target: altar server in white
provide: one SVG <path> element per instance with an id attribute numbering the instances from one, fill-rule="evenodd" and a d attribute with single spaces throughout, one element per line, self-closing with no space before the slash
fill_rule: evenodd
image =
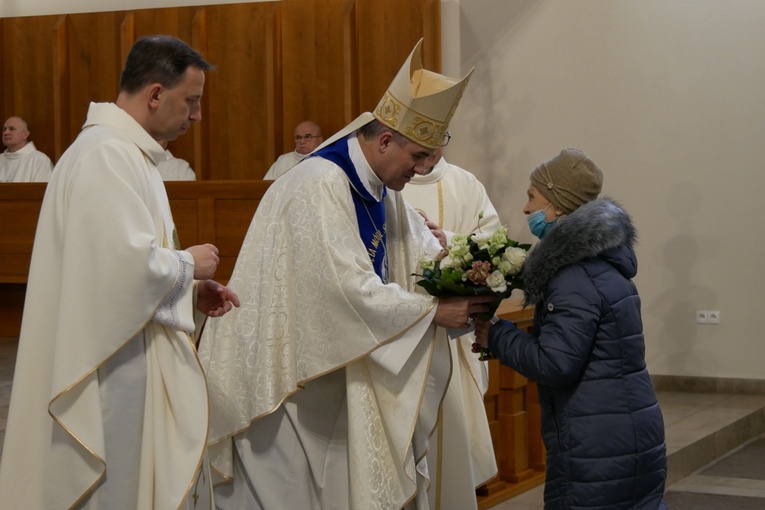
<path id="1" fill-rule="evenodd" d="M 269 187 L 256 212 L 238 258 L 230 285 L 242 297 L 242 306 L 233 314 L 209 323 L 199 347 L 211 391 L 211 464 L 225 484 L 216 489 L 216 504 L 220 510 L 285 509 L 373 509 L 428 508 L 427 489 L 430 477 L 425 456 L 451 370 L 449 344 L 435 336 L 435 326 L 465 327 L 471 314 L 487 309 L 483 298 L 437 299 L 416 291 L 412 275 L 422 257 L 440 252 L 441 247 L 417 213 L 397 193 L 415 174 L 425 171 L 425 162 L 438 146 L 469 78 L 453 79 L 422 69 L 418 43 L 373 113 L 364 113 Z"/>
<path id="2" fill-rule="evenodd" d="M 50 158 L 36 148 L 33 142 L 29 140 L 30 133 L 27 121 L 20 117 L 14 116 L 6 120 L 3 126 L 2 135 L 3 143 L 6 149 L 0 156 L 0 182 L 48 182 L 53 168 Z"/>
<path id="3" fill-rule="evenodd" d="M 156 164 L 165 154 L 157 140 L 172 140 L 199 120 L 205 70 L 212 66 L 184 42 L 168 36 L 154 36 L 137 40 L 126 59 L 116 103 L 91 103 L 82 132 L 60 159 L 45 194 L 35 238 L 0 473 L 0 498 L 3 508 L 48 509 L 213 509 L 213 503 L 205 455 L 208 430 L 208 403 L 205 379 L 194 346 L 195 319 L 225 314 L 238 300 L 230 290 L 211 280 L 219 261 L 216 248 L 208 244 L 180 250 L 168 201 Z"/>
<path id="4" fill-rule="evenodd" d="M 451 345 L 452 374 L 442 406 L 442 414 L 432 438 L 427 458 L 431 477 L 429 496 L 433 508 L 476 509 L 477 505 L 474 489 L 494 477 L 497 469 L 483 397 L 488 387 L 487 366 L 471 351 L 475 337 L 472 332 L 455 339 Z M 472 173 L 448 162 L 443 157 L 443 150 L 450 138 L 448 132 L 441 146 L 437 149 L 426 173 L 414 176 L 401 193 L 405 201 L 424 216 L 433 229 L 442 231 L 448 245 L 455 233 L 469 235 L 475 232 L 492 233 L 502 225 L 483 185 Z M 439 327 L 438 334 L 445 339 L 448 331 Z"/>

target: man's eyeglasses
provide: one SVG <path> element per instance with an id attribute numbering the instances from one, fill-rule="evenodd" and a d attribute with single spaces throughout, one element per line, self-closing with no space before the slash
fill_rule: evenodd
<path id="1" fill-rule="evenodd" d="M 295 142 L 298 143 L 302 140 L 308 142 L 309 142 L 314 138 L 320 138 L 320 135 L 307 134 L 303 136 L 297 135 L 294 138 Z"/>
<path id="2" fill-rule="evenodd" d="M 445 147 L 448 145 L 451 138 L 451 136 L 449 132 L 446 132 L 441 140 L 440 144 L 438 145 L 441 147 Z"/>

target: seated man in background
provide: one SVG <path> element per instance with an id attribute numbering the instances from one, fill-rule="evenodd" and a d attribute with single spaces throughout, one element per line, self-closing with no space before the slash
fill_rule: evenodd
<path id="1" fill-rule="evenodd" d="M 48 182 L 50 178 L 53 167 L 51 160 L 43 153 L 37 150 L 33 142 L 29 141 L 30 132 L 28 128 L 28 123 L 21 117 L 14 116 L 7 119 L 3 126 L 3 143 L 7 149 L 0 156 L 0 182 Z"/>
<path id="2" fill-rule="evenodd" d="M 451 342 L 452 374 L 444 397 L 438 424 L 430 440 L 431 446 L 426 457 L 431 478 L 428 496 L 431 506 L 436 508 L 436 501 L 449 502 L 446 508 L 477 509 L 477 502 L 474 489 L 496 476 L 497 468 L 483 397 L 488 387 L 487 367 L 471 350 L 475 337 L 471 332 Z M 419 212 L 435 235 L 449 244 L 454 234 L 468 235 L 479 231 L 491 234 L 501 226 L 500 219 L 483 186 L 473 174 L 455 165 L 447 163 L 443 156 L 443 147 L 447 145 L 451 137 L 447 132 L 440 146 L 427 163 L 427 170 L 422 174 L 415 175 L 401 193 L 405 201 Z M 448 330 L 438 327 L 438 337 L 446 340 Z"/>
<path id="3" fill-rule="evenodd" d="M 165 151 L 167 158 L 166 160 L 160 160 L 157 165 L 158 170 L 164 181 L 192 181 L 196 180 L 196 174 L 187 161 L 175 157 L 167 148 L 168 142 L 165 140 L 160 140 L 159 143 Z"/>
<path id="4" fill-rule="evenodd" d="M 323 141 L 321 129 L 318 124 L 310 120 L 306 120 L 298 124 L 294 131 L 295 151 L 283 154 L 272 165 L 264 176 L 263 180 L 275 180 L 284 174 L 308 154 L 318 147 Z"/>

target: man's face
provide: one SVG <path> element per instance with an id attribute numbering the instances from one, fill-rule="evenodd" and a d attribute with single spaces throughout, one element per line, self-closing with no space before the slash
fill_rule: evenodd
<path id="1" fill-rule="evenodd" d="M 392 134 L 388 133 L 389 137 L 387 141 L 383 140 L 384 150 L 374 171 L 387 187 L 395 191 L 401 191 L 416 173 L 421 175 L 426 172 L 426 164 L 429 157 L 433 154 L 435 150 L 425 148 L 406 139 L 394 138 Z"/>
<path id="2" fill-rule="evenodd" d="M 303 155 L 307 154 L 311 152 L 320 145 L 323 140 L 317 127 L 311 123 L 301 123 L 295 128 L 294 137 L 296 148 L 296 152 Z"/>
<path id="3" fill-rule="evenodd" d="M 2 136 L 5 147 L 8 148 L 10 152 L 14 152 L 22 148 L 27 143 L 29 132 L 24 122 L 19 117 L 11 117 L 4 123 Z"/>
<path id="4" fill-rule="evenodd" d="M 170 141 L 185 133 L 190 127 L 192 122 L 197 122 L 201 120 L 201 100 L 205 79 L 204 71 L 194 67 L 188 67 L 181 81 L 174 87 L 170 89 L 162 87 L 157 96 L 158 105 L 155 117 L 154 138 Z"/>

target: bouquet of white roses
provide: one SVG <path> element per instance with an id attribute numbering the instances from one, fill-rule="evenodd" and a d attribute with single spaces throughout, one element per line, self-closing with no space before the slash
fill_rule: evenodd
<path id="1" fill-rule="evenodd" d="M 439 297 L 448 296 L 493 295 L 497 299 L 489 304 L 492 309 L 487 314 L 477 317 L 486 320 L 492 317 L 502 300 L 510 295 L 514 289 L 524 289 L 520 275 L 531 245 L 519 243 L 507 237 L 507 230 L 503 225 L 492 234 L 477 232 L 469 235 L 455 234 L 452 238 L 451 243 L 434 258 L 421 260 L 420 265 L 422 273 L 412 275 L 422 278 L 415 283 L 421 286 L 431 295 Z M 482 351 L 481 358 L 487 358 L 488 353 Z"/>

